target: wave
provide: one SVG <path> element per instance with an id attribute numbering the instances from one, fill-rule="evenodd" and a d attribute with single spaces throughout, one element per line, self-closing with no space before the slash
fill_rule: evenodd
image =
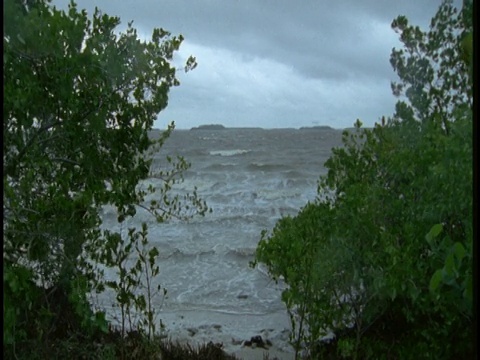
<path id="1" fill-rule="evenodd" d="M 226 252 L 225 256 L 230 256 L 238 258 L 250 258 L 254 256 L 256 251 L 256 248 L 237 248 L 233 249 L 230 249 Z"/>
<path id="2" fill-rule="evenodd" d="M 205 250 L 191 253 L 192 252 L 186 252 L 176 248 L 172 252 L 168 254 L 165 254 L 158 256 L 162 259 L 169 259 L 173 257 L 176 258 L 191 258 L 201 256 L 210 255 L 214 255 L 215 253 L 214 249 L 209 250 Z"/>
<path id="3" fill-rule="evenodd" d="M 214 171 L 219 171 L 232 170 L 236 168 L 237 166 L 237 165 L 229 163 L 224 163 L 220 164 L 213 164 L 206 167 L 205 166 L 205 170 Z"/>
<path id="4" fill-rule="evenodd" d="M 305 179 L 299 178 L 301 179 L 288 179 L 284 181 L 281 182 L 278 187 L 281 188 L 298 188 L 302 189 L 306 188 L 308 189 L 312 188 L 315 189 L 316 185 L 316 181 L 314 181 L 309 179 Z"/>
<path id="5" fill-rule="evenodd" d="M 210 151 L 209 154 L 213 156 L 222 156 L 226 157 L 231 156 L 242 155 L 250 152 L 250 150 L 236 149 L 232 150 L 220 150 Z"/>
<path id="6" fill-rule="evenodd" d="M 176 307 L 182 310 L 174 310 L 176 314 L 179 311 L 183 313 L 200 313 L 198 312 L 215 313 L 228 315 L 241 316 L 261 316 L 270 315 L 271 311 L 266 310 L 262 311 L 246 310 L 242 311 L 237 308 L 233 309 L 229 308 L 224 305 L 211 303 L 203 305 L 199 305 L 198 302 L 182 302 L 180 306 Z M 199 326 L 199 328 L 203 326 L 203 328 L 208 327 L 208 324 L 203 324 Z M 206 316 L 205 319 L 211 318 L 212 317 Z"/>
<path id="7" fill-rule="evenodd" d="M 282 164 L 272 164 L 256 163 L 252 163 L 247 166 L 247 170 L 252 171 L 284 171 L 291 170 L 291 166 L 286 165 Z"/>
<path id="8" fill-rule="evenodd" d="M 231 257 L 236 258 L 252 258 L 255 254 L 256 248 L 243 247 L 237 248 L 232 248 L 228 246 L 218 244 L 211 249 L 207 250 L 203 250 L 196 252 L 189 252 L 175 248 L 172 252 L 168 253 L 161 254 L 160 258 L 165 260 L 168 259 L 188 259 L 200 257 L 205 256 L 215 255 Z"/>
<path id="9" fill-rule="evenodd" d="M 246 207 L 225 207 L 223 211 L 217 211 L 218 216 L 213 220 L 219 224 L 219 225 L 232 224 L 232 222 L 244 223 L 246 225 L 258 222 L 259 223 L 266 220 L 265 215 L 261 213 L 261 209 L 253 212 Z"/>
<path id="10" fill-rule="evenodd" d="M 306 176 L 304 172 L 296 171 L 298 170 L 292 170 L 288 171 L 283 174 L 286 178 L 291 179 L 304 179 Z"/>

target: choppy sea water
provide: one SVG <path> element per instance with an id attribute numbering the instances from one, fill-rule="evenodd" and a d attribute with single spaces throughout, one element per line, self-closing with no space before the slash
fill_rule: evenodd
<path id="1" fill-rule="evenodd" d="M 160 249 L 160 284 L 168 290 L 167 299 L 156 298 L 157 312 L 167 328 L 190 327 L 198 328 L 207 324 L 221 325 L 233 337 L 245 338 L 256 335 L 252 332 L 276 327 L 278 331 L 290 327 L 285 307 L 281 300 L 282 283 L 277 284 L 270 279 L 262 268 L 253 269 L 249 267 L 263 229 L 271 230 L 278 219 L 285 215 L 295 215 L 301 207 L 316 198 L 318 177 L 326 172 L 324 164 L 331 154 L 332 147 L 341 146 L 341 130 L 313 129 L 225 129 L 221 130 L 175 130 L 155 158 L 154 166 L 158 166 L 166 156 L 180 155 L 193 165 L 185 174 L 185 181 L 177 187 L 176 191 L 191 191 L 196 185 L 198 193 L 212 209 L 212 213 L 184 222 L 175 221 L 159 224 L 147 213 L 140 211 L 126 227 L 147 222 L 149 226 L 149 241 Z M 113 208 L 105 208 L 103 214 L 104 226 L 109 229 L 120 230 Z M 99 300 L 108 311 L 110 301 L 105 297 Z M 158 179 L 147 179 L 146 184 L 160 185 Z M 106 274 L 112 278 L 116 274 Z"/>

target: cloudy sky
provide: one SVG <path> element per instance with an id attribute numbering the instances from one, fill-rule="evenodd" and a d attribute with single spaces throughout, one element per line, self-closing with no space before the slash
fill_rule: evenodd
<path id="1" fill-rule="evenodd" d="M 109 15 L 119 16 L 125 25 L 132 20 L 140 35 L 150 37 L 153 28 L 160 27 L 186 38 L 175 60 L 180 64 L 191 55 L 197 58 L 198 68 L 186 74 L 179 72 L 180 86 L 171 90 L 168 109 L 159 114 L 155 127 L 162 128 L 174 120 L 178 128 L 189 128 L 203 124 L 222 124 L 229 127 L 293 127 L 327 125 L 337 128 L 351 127 L 358 117 L 367 126 L 372 126 L 384 115 L 392 115 L 396 100 L 391 93 L 390 82 L 397 79 L 388 61 L 392 48 L 401 46 L 397 36 L 389 25 L 397 15 L 406 15 L 412 23 L 426 28 L 442 0 L 179 0 L 77 0 L 78 7 L 87 9 L 91 15 L 96 6 Z M 68 0 L 55 0 L 54 5 L 65 8 Z"/>

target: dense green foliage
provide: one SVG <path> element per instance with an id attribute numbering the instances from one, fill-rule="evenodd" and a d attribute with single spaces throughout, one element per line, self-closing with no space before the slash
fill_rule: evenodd
<path id="1" fill-rule="evenodd" d="M 283 278 L 288 286 L 283 295 L 293 323 L 292 342 L 298 351 L 307 349 L 313 359 L 328 355 L 334 358 L 437 359 L 473 358 L 472 245 L 473 238 L 472 197 L 472 83 L 471 78 L 472 50 L 472 2 L 466 0 L 461 11 L 457 11 L 450 1 L 444 1 L 432 21 L 428 33 L 409 25 L 407 19 L 400 15 L 391 25 L 400 35 L 404 48 L 392 51 L 391 62 L 400 79 L 399 83 L 391 84 L 394 94 L 403 98 L 397 103 L 395 115 L 370 130 L 362 129 L 359 120 L 354 131 L 344 133 L 343 147 L 335 149 L 325 165 L 329 173 L 320 179 L 317 200 L 305 206 L 297 216 L 282 218 L 270 234 L 264 233 L 257 249 L 255 263 L 264 263 L 274 278 Z M 318 340 L 334 331 L 336 338 L 333 345 Z"/>
<path id="2" fill-rule="evenodd" d="M 101 227 L 100 211 L 104 205 L 114 206 L 118 212 L 118 221 L 123 224 L 140 209 L 149 211 L 160 223 L 172 217 L 186 218 L 207 211 L 206 204 L 193 193 L 181 196 L 172 192 L 172 187 L 182 179 L 182 172 L 190 166 L 183 158 L 168 159 L 169 168 L 159 168 L 149 156 L 151 151 L 158 151 L 173 129 L 173 123 L 158 140 L 149 139 L 149 132 L 159 112 L 167 106 L 169 88 L 179 85 L 171 61 L 183 38 L 175 37 L 163 29 L 154 29 L 151 40 L 141 41 L 131 23 L 124 32 L 118 33 L 119 18 L 102 14 L 97 8 L 91 19 L 72 2 L 66 12 L 57 9 L 44 0 L 11 0 L 4 3 L 3 71 L 4 81 L 3 139 L 4 191 L 4 355 L 11 358 L 26 356 L 32 360 L 32 348 L 38 358 L 52 358 L 59 347 L 52 345 L 52 339 L 83 337 L 108 329 L 104 314 L 91 309 L 87 294 L 109 288 L 115 291 L 124 317 L 133 309 L 139 311 L 144 318 L 137 325 L 153 333 L 155 329 L 152 299 L 160 288 L 151 279 L 160 273 L 155 261 L 159 251 L 148 245 L 146 225 L 139 229 L 129 229 L 127 234 L 104 231 Z M 104 281 L 101 266 L 116 269 L 120 277 L 120 283 Z M 158 186 L 140 186 L 147 177 L 156 178 Z M 127 266 L 126 261 L 134 253 L 140 259 L 132 266 Z M 195 68 L 195 58 L 189 58 L 184 71 Z M 135 292 L 142 281 L 147 289 L 142 296 Z"/>
<path id="3" fill-rule="evenodd" d="M 179 85 L 171 59 L 183 40 L 162 29 L 155 29 L 150 41 L 141 41 L 131 23 L 123 33 L 115 32 L 120 20 L 96 11 L 91 19 L 72 2 L 67 12 L 57 10 L 46 0 L 11 0 L 4 3 L 4 195 L 4 357 L 29 359 L 62 358 L 73 353 L 86 358 L 148 358 L 160 350 L 131 331 L 125 340 L 127 329 L 133 327 L 153 338 L 159 326 L 152 300 L 166 292 L 155 279 L 160 273 L 156 260 L 160 251 L 149 244 L 147 227 L 127 228 L 128 221 L 139 211 L 149 211 L 160 223 L 174 216 L 182 219 L 207 212 L 207 206 L 194 192 L 181 197 L 172 190 L 189 165 L 183 158 L 168 159 L 169 168 L 158 168 L 148 155 L 158 151 L 173 129 L 173 123 L 157 141 L 147 136 L 158 113 L 167 106 L 169 88 Z M 472 354 L 472 68 L 472 2 L 467 0 L 459 13 L 448 0 L 443 2 L 426 33 L 408 23 L 406 17 L 398 17 L 391 26 L 399 32 L 404 49 L 392 51 L 391 62 L 401 81 L 391 85 L 395 95 L 401 97 L 393 117 L 371 130 L 363 130 L 358 121 L 356 131 L 344 134 L 344 147 L 335 149 L 326 166 L 330 172 L 319 181 L 318 200 L 305 206 L 297 216 L 282 218 L 270 234 L 264 233 L 257 249 L 256 261 L 266 264 L 273 278 L 283 278 L 288 285 L 283 296 L 293 323 L 292 342 L 297 350 L 307 349 L 314 358 L 327 353 L 339 358 L 429 358 L 433 359 L 470 358 Z M 104 313 L 92 308 L 88 294 L 112 289 L 121 314 L 119 333 L 110 332 Z M 115 206 L 123 231 L 115 232 L 101 229 L 101 207 Z M 336 334 L 333 350 L 318 340 L 332 332 Z M 119 278 L 107 281 L 103 278 L 102 268 L 115 269 Z M 144 188 L 141 181 L 149 177 L 158 180 L 157 187 Z M 206 346 L 202 356 L 222 356 L 218 349 Z M 173 357 L 177 350 L 168 346 L 162 350 Z M 196 66 L 192 57 L 185 66 L 186 71 Z"/>

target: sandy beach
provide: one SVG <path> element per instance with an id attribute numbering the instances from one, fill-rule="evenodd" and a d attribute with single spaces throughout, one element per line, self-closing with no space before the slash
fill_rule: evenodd
<path id="1" fill-rule="evenodd" d="M 281 312 L 265 315 L 231 314 L 210 311 L 185 311 L 181 312 L 161 312 L 160 316 L 166 327 L 166 334 L 173 342 L 186 343 L 195 346 L 211 342 L 222 345 L 222 349 L 228 354 L 232 354 L 241 359 L 248 360 L 263 359 L 265 354 L 269 354 L 269 359 L 288 360 L 294 360 L 294 351 L 288 342 L 289 338 L 289 319 L 286 313 Z M 264 342 L 268 340 L 271 345 L 265 348 L 244 346 L 244 341 L 249 340 L 255 336 L 261 336 Z"/>

